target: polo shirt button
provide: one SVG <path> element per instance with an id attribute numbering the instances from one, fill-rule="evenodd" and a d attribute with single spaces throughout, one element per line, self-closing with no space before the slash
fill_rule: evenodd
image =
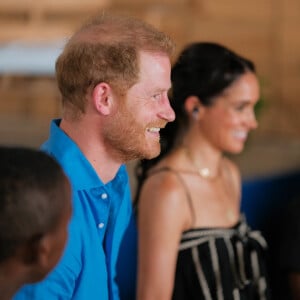
<path id="1" fill-rule="evenodd" d="M 103 199 L 107 199 L 108 196 L 107 193 L 103 193 L 102 195 L 101 193 L 101 198 Z"/>
<path id="2" fill-rule="evenodd" d="M 98 228 L 101 229 L 104 227 L 104 222 L 103 224 L 102 222 L 98 224 Z"/>

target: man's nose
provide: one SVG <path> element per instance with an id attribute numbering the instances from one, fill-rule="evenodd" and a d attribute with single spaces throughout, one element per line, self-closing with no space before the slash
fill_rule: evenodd
<path id="1" fill-rule="evenodd" d="M 169 122 L 171 122 L 175 120 L 175 113 L 173 109 L 170 104 L 168 97 L 167 96 L 164 102 L 163 107 L 163 108 L 159 115 L 161 115 L 159 116 Z"/>

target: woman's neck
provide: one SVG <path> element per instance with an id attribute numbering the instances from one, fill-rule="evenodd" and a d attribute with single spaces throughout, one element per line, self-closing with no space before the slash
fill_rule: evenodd
<path id="1" fill-rule="evenodd" d="M 202 177 L 208 179 L 212 179 L 216 178 L 220 175 L 221 171 L 221 166 L 223 155 L 223 153 L 217 149 L 211 146 L 210 144 L 202 142 L 196 139 L 186 140 L 183 144 L 181 148 L 182 154 L 186 159 L 186 163 L 191 166 L 191 168 L 196 172 Z"/>

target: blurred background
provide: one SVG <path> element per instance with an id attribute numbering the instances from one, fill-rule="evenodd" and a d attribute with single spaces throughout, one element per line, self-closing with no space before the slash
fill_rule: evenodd
<path id="1" fill-rule="evenodd" d="M 299 37 L 300 21 L 300 2 L 296 0 L 254 0 L 250 1 L 228 0 L 112 0 L 0 0 L 0 143 L 39 146 L 47 137 L 49 120 L 60 115 L 60 100 L 54 77 L 54 63 L 66 40 L 79 25 L 92 14 L 108 11 L 136 15 L 170 34 L 177 44 L 177 54 L 188 42 L 199 41 L 212 41 L 222 43 L 254 61 L 256 65 L 262 88 L 262 101 L 258 112 L 259 128 L 252 135 L 243 154 L 235 158 L 241 168 L 244 178 L 250 178 L 285 172 L 300 168 L 300 41 Z"/>
<path id="2" fill-rule="evenodd" d="M 300 162 L 300 0 L 254 0 L 250 1 L 230 0 L 50 0 L 0 0 L 0 143 L 7 145 L 21 145 L 37 147 L 47 138 L 49 122 L 53 118 L 59 117 L 61 112 L 60 99 L 54 76 L 54 64 L 66 40 L 81 23 L 91 15 L 101 12 L 125 13 L 139 17 L 168 33 L 175 41 L 177 45 L 176 55 L 188 43 L 196 41 L 209 41 L 218 42 L 253 60 L 256 65 L 262 92 L 257 114 L 259 128 L 251 134 L 243 154 L 233 157 L 240 167 L 243 180 L 242 209 L 246 214 L 251 226 L 263 231 L 270 245 L 271 252 L 271 265 L 274 270 L 274 290 L 279 299 L 286 299 L 285 292 L 280 291 L 281 283 L 279 267 L 276 263 L 278 246 L 282 212 L 289 201 L 297 195 L 299 200 Z M 133 174 L 134 163 L 128 165 L 130 174 Z M 135 185 L 134 176 L 131 176 L 133 189 Z"/>

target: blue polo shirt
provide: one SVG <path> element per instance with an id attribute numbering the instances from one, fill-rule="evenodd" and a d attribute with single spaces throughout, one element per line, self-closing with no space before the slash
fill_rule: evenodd
<path id="1" fill-rule="evenodd" d="M 77 146 L 59 127 L 60 120 L 54 120 L 51 124 L 49 139 L 41 148 L 56 158 L 70 179 L 73 190 L 73 215 L 69 225 L 69 238 L 63 255 L 60 261 L 53 271 L 42 282 L 25 286 L 17 293 L 13 299 L 18 300 L 51 300 L 68 299 L 89 300 L 96 299 L 100 300 L 113 299 L 119 299 L 118 287 L 115 282 L 116 272 L 116 263 L 121 242 L 132 214 L 130 187 L 126 167 L 122 165 L 113 180 L 106 184 L 102 182 L 89 162 Z"/>

